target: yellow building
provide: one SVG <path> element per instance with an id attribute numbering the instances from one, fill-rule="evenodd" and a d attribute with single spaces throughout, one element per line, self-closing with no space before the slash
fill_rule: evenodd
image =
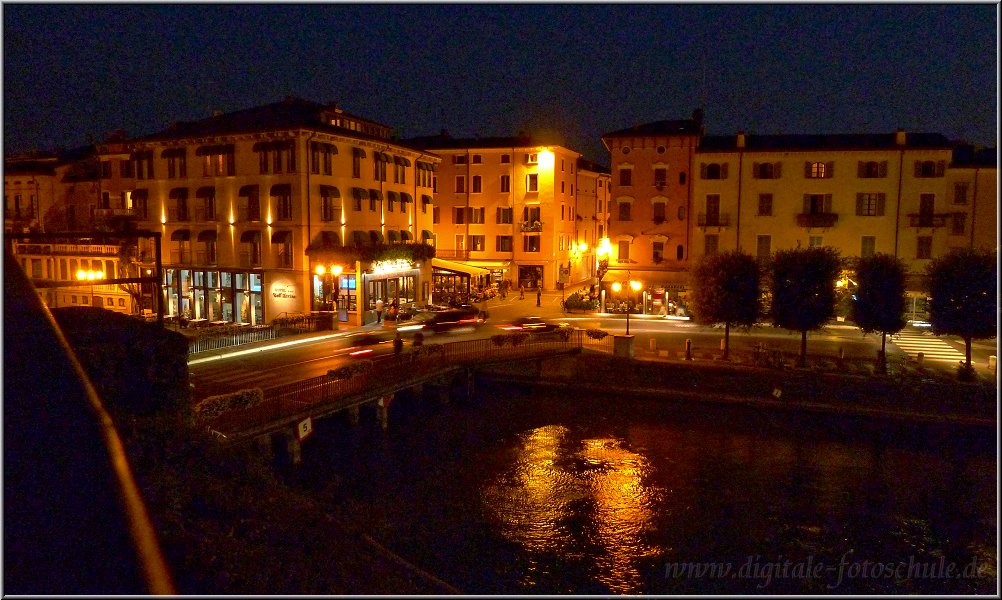
<path id="1" fill-rule="evenodd" d="M 577 217 L 578 191 L 583 183 L 590 191 L 601 174 L 591 170 L 578 170 L 579 153 L 559 145 L 545 143 L 528 137 L 456 139 L 444 135 L 416 138 L 407 141 L 443 158 L 437 174 L 434 226 L 436 251 L 442 293 L 449 295 L 463 292 L 447 286 L 451 273 L 468 273 L 478 285 L 497 285 L 506 279 L 515 288 L 555 290 L 558 282 L 579 281 L 590 276 L 578 242 L 583 230 Z"/>
<path id="2" fill-rule="evenodd" d="M 597 251 L 603 239 L 608 239 L 609 206 L 611 195 L 611 178 L 608 168 L 579 157 L 577 166 L 575 191 L 576 199 L 575 209 L 577 252 L 572 248 L 571 282 L 576 283 L 582 278 L 590 284 L 595 283 L 598 256 Z"/>
<path id="3" fill-rule="evenodd" d="M 183 315 L 197 323 L 226 322 L 258 324 L 286 315 L 338 308 L 341 318 L 356 323 L 371 320 L 377 299 L 404 304 L 427 302 L 430 298 L 430 268 L 420 247 L 432 239 L 431 206 L 432 176 L 438 158 L 390 140 L 390 127 L 345 113 L 342 109 L 293 98 L 281 102 L 183 123 L 151 135 L 99 146 L 101 161 L 123 180 L 108 183 L 107 210 L 131 216 L 139 228 L 162 231 L 165 272 L 165 303 L 167 315 Z M 141 247 L 140 258 L 144 269 L 151 265 L 155 248 Z"/>
<path id="4" fill-rule="evenodd" d="M 58 178 L 57 171 L 60 161 L 54 153 L 33 152 L 5 157 L 4 164 L 4 229 L 6 233 L 15 232 L 42 231 L 45 220 L 45 215 L 54 204 Z"/>

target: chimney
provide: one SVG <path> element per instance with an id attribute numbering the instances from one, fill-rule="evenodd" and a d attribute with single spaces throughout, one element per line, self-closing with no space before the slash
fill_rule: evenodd
<path id="1" fill-rule="evenodd" d="M 900 146 L 906 146 L 906 132 L 902 129 L 899 128 L 895 134 L 895 145 Z"/>
<path id="2" fill-rule="evenodd" d="M 744 131 L 738 131 L 736 138 L 736 148 L 745 148 L 746 144 L 746 135 Z"/>

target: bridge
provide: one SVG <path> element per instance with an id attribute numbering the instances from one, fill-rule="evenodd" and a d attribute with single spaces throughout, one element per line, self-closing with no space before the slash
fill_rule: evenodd
<path id="1" fill-rule="evenodd" d="M 306 420 L 324 418 L 347 410 L 353 421 L 357 419 L 360 406 L 374 404 L 383 429 L 387 427 L 389 406 L 395 395 L 403 390 L 416 389 L 424 394 L 435 394 L 446 400 L 456 385 L 464 387 L 464 395 L 472 394 L 473 374 L 477 368 L 499 363 L 581 352 L 584 331 L 570 331 L 561 333 L 500 335 L 489 338 L 421 346 L 379 362 L 359 362 L 331 371 L 326 375 L 264 389 L 259 401 L 250 406 L 228 410 L 206 421 L 207 428 L 225 443 L 241 443 L 256 440 L 266 440 L 277 434 L 283 435 L 293 462 L 298 462 L 301 426 Z"/>

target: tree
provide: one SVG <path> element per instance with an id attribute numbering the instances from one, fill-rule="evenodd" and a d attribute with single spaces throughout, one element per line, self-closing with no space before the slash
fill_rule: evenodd
<path id="1" fill-rule="evenodd" d="M 870 257 L 862 258 L 857 262 L 856 271 L 857 288 L 852 306 L 852 316 L 858 327 L 865 333 L 881 332 L 881 347 L 877 367 L 880 372 L 886 372 L 886 335 L 898 332 L 905 326 L 904 312 L 906 307 L 905 288 L 905 278 L 906 268 L 903 262 L 893 255 L 879 253 Z"/>
<path id="2" fill-rule="evenodd" d="M 927 270 L 931 300 L 929 310 L 933 331 L 937 335 L 956 335 L 964 339 L 966 351 L 964 375 L 971 375 L 971 340 L 995 337 L 997 329 L 997 253 L 978 249 L 965 249 L 955 251 L 932 261 Z"/>
<path id="3" fill-rule="evenodd" d="M 698 323 L 707 325 L 724 323 L 724 359 L 729 357 L 729 330 L 732 325 L 750 327 L 755 323 L 760 313 L 759 267 L 754 257 L 736 250 L 725 253 L 706 255 L 700 260 L 693 272 L 691 298 L 694 319 Z"/>
<path id="4" fill-rule="evenodd" d="M 835 315 L 835 282 L 842 266 L 838 251 L 830 247 L 813 247 L 776 251 L 771 267 L 772 283 L 772 302 L 771 315 L 776 326 L 802 332 L 799 362 L 801 368 L 806 367 L 807 332 L 819 328 Z"/>

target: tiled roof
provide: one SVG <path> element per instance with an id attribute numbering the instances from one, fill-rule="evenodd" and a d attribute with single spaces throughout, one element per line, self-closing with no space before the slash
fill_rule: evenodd
<path id="1" fill-rule="evenodd" d="M 588 160 L 583 158 L 577 158 L 577 166 L 579 170 L 585 170 L 606 175 L 611 174 L 610 168 Z"/>
<path id="2" fill-rule="evenodd" d="M 401 141 L 415 147 L 432 150 L 479 149 L 511 148 L 518 147 L 522 148 L 549 145 L 564 145 L 560 141 L 527 135 L 504 137 L 453 138 L 446 132 L 436 135 L 410 138 Z"/>
<path id="3" fill-rule="evenodd" d="M 683 120 L 664 120 L 632 126 L 632 127 L 609 133 L 603 134 L 601 138 L 646 136 L 659 135 L 699 135 L 701 126 L 698 121 L 691 119 Z"/>
<path id="4" fill-rule="evenodd" d="M 978 148 L 968 145 L 960 145 L 954 149 L 952 164 L 953 167 L 964 167 L 968 168 L 979 167 L 997 167 L 998 161 L 997 148 Z"/>
<path id="5" fill-rule="evenodd" d="M 831 134 L 779 135 L 745 135 L 745 143 L 744 150 L 754 151 L 775 150 L 845 150 L 890 149 L 898 147 L 895 142 L 896 133 L 888 134 Z M 906 133 L 906 148 L 948 148 L 952 146 L 944 135 L 936 133 Z M 736 134 L 726 136 L 704 136 L 700 142 L 698 151 L 738 151 Z"/>

